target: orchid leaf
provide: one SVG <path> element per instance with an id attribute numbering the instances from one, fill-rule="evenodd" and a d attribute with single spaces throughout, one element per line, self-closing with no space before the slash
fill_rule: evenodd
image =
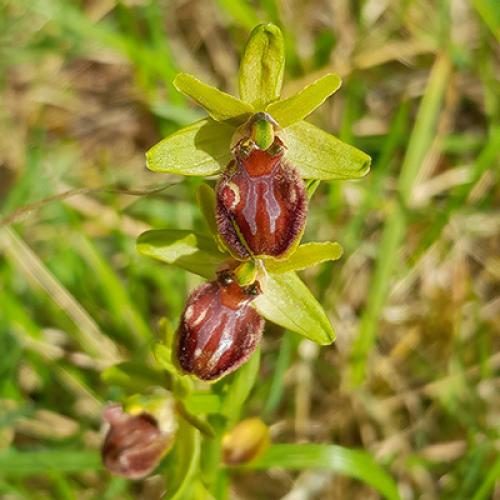
<path id="1" fill-rule="evenodd" d="M 165 472 L 166 470 L 168 488 L 162 498 L 173 500 L 181 500 L 187 497 L 186 493 L 192 485 L 196 475 L 198 466 L 201 448 L 201 440 L 199 431 L 184 419 L 180 418 L 174 447 L 165 460 Z"/>
<path id="2" fill-rule="evenodd" d="M 302 270 L 326 261 L 338 260 L 342 255 L 342 247 L 337 242 L 313 242 L 300 245 L 294 253 L 287 260 L 279 260 L 267 259 L 265 262 L 266 269 L 271 273 L 283 273 L 293 271 Z"/>
<path id="3" fill-rule="evenodd" d="M 245 48 L 240 67 L 239 82 L 240 97 L 244 101 L 253 105 L 257 111 L 263 111 L 268 104 L 278 99 L 280 95 L 282 85 L 285 61 L 283 36 L 279 28 L 270 23 L 257 26 L 252 32 Z"/>
<path id="4" fill-rule="evenodd" d="M 217 268 L 227 259 L 227 256 L 220 252 L 212 238 L 189 231 L 181 230 L 165 229 L 167 230 L 154 230 L 148 231 L 140 235 L 137 242 L 138 251 L 143 254 L 157 259 L 167 263 L 175 265 L 188 271 L 208 279 L 214 279 Z"/>
<path id="5" fill-rule="evenodd" d="M 367 174 L 370 168 L 371 158 L 366 154 L 358 149 L 343 142 L 332 135 L 305 121 L 300 121 L 281 131 L 280 136 L 287 148 L 286 158 L 297 168 L 302 177 L 309 179 L 331 180 L 352 179 L 360 178 Z"/>
<path id="6" fill-rule="evenodd" d="M 231 156 L 230 149 L 231 140 L 235 129 L 230 126 L 207 118 L 194 123 L 168 136 L 154 146 L 146 153 L 147 167 L 151 170 L 157 172 L 193 176 L 207 176 L 220 173 L 230 160 Z"/>
<path id="7" fill-rule="evenodd" d="M 303 119 L 311 113 L 323 103 L 326 99 L 340 88 L 341 84 L 341 80 L 339 76 L 333 73 L 329 73 L 312 83 L 297 94 L 286 99 L 275 102 L 267 106 L 266 111 L 277 121 L 281 128 L 285 128 Z"/>
<path id="8" fill-rule="evenodd" d="M 192 75 L 185 73 L 181 73 L 176 76 L 173 83 L 176 89 L 192 99 L 204 108 L 213 119 L 217 121 L 230 123 L 236 126 L 244 123 L 254 111 L 253 107 L 249 104 L 235 97 L 205 83 L 201 81 Z"/>
<path id="9" fill-rule="evenodd" d="M 254 303 L 257 310 L 263 317 L 289 330 L 304 336 L 309 339 L 322 345 L 331 344 L 335 338 L 332 326 L 323 309 L 306 286 L 293 271 L 281 274 L 270 274 L 261 282 L 262 294 L 255 299 Z"/>

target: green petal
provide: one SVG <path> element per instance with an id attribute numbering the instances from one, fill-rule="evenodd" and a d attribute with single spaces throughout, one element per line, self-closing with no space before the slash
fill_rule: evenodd
<path id="1" fill-rule="evenodd" d="M 207 118 L 199 121 L 172 134 L 155 145 L 146 153 L 147 167 L 154 172 L 195 176 L 207 176 L 219 173 L 231 159 L 230 146 L 234 128 Z"/>
<path id="2" fill-rule="evenodd" d="M 272 103 L 265 110 L 277 121 L 281 128 L 287 127 L 303 119 L 311 113 L 323 103 L 326 99 L 340 88 L 341 84 L 341 80 L 339 76 L 331 72 L 317 80 L 292 97 Z"/>
<path id="3" fill-rule="evenodd" d="M 309 123 L 304 121 L 300 121 L 281 131 L 279 135 L 288 149 L 285 158 L 293 164 L 304 178 L 311 179 L 331 180 L 354 179 L 362 177 L 369 172 L 371 159 L 368 155 L 356 148 L 347 144 Z"/>
<path id="4" fill-rule="evenodd" d="M 201 81 L 192 75 L 185 73 L 181 73 L 174 79 L 173 83 L 177 90 L 191 98 L 204 108 L 213 119 L 220 122 L 227 122 L 236 126 L 244 123 L 254 111 L 253 107 L 249 104 L 235 97 L 205 83 Z"/>
<path id="5" fill-rule="evenodd" d="M 341 257 L 343 251 L 341 245 L 335 242 L 313 242 L 300 245 L 297 249 L 288 259 L 279 261 L 270 259 L 265 261 L 265 265 L 267 270 L 272 273 L 283 273 L 293 271 L 302 270 L 326 261 L 337 260 Z"/>
<path id="6" fill-rule="evenodd" d="M 289 330 L 304 336 L 313 341 L 323 345 L 331 344 L 336 337 L 332 327 L 323 309 L 306 286 L 293 271 L 282 274 L 269 274 L 267 278 L 260 283 L 264 293 L 257 297 L 254 302 L 257 311 L 265 318 Z"/>
<path id="7" fill-rule="evenodd" d="M 245 48 L 240 67 L 239 82 L 240 96 L 242 100 L 253 105 L 257 110 L 263 110 L 267 104 L 279 98 L 282 85 L 285 61 L 283 36 L 279 28 L 270 23 L 257 26 L 252 32 Z"/>
<path id="8" fill-rule="evenodd" d="M 220 252 L 217 248 L 212 238 L 184 230 L 164 229 L 166 230 L 154 230 L 148 231 L 140 235 L 137 242 L 137 248 L 140 253 L 179 267 L 210 280 L 214 279 L 216 270 L 228 257 Z"/>

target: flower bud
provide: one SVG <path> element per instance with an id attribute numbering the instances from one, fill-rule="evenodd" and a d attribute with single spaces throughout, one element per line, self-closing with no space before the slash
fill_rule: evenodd
<path id="1" fill-rule="evenodd" d="M 222 452 L 224 462 L 228 465 L 240 465 L 251 461 L 258 457 L 266 450 L 270 443 L 269 430 L 265 423 L 260 418 L 251 418 L 243 420 L 239 423 L 228 433 L 224 435 L 222 442 Z"/>
<path id="2" fill-rule="evenodd" d="M 242 139 L 233 150 L 235 158 L 231 161 L 222 175 L 217 186 L 217 198 L 216 215 L 218 231 L 226 244 L 234 255 L 243 259 L 261 256 L 281 257 L 298 243 L 305 226 L 307 211 L 307 198 L 304 183 L 295 167 L 284 160 L 285 147 L 278 136 L 267 150 L 260 149 L 252 139 Z"/>
<path id="3" fill-rule="evenodd" d="M 191 373 L 203 380 L 211 380 L 219 378 L 233 371 L 246 361 L 256 348 L 261 338 L 264 325 L 264 321 L 251 305 L 251 301 L 261 292 L 257 281 L 249 286 L 242 287 L 237 283 L 232 274 L 223 271 L 216 281 L 203 284 L 191 293 L 182 316 L 178 332 L 178 360 L 180 365 L 186 372 Z"/>
<path id="4" fill-rule="evenodd" d="M 161 459 L 170 449 L 174 441 L 175 426 L 171 425 L 169 429 L 160 427 L 159 423 L 153 415 L 144 412 L 134 415 L 124 412 L 122 406 L 118 404 L 111 404 L 104 409 L 103 418 L 109 425 L 101 451 L 103 463 L 111 473 L 131 479 L 141 479 L 151 473 L 159 463 Z"/>

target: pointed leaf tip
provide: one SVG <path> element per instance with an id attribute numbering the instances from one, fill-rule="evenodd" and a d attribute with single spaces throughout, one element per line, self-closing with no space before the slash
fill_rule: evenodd
<path id="1" fill-rule="evenodd" d="M 283 37 L 281 31 L 276 25 L 270 23 L 259 25 L 253 30 L 247 43 L 241 62 L 239 80 L 240 97 L 244 101 L 253 105 L 257 111 L 264 110 L 266 105 L 279 98 L 282 85 L 285 62 L 285 55 Z"/>

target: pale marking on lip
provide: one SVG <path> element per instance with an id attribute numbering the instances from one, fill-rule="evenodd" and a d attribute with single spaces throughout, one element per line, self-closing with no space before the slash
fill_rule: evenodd
<path id="1" fill-rule="evenodd" d="M 193 327 L 195 327 L 199 325 L 204 319 L 205 318 L 207 313 L 208 307 L 205 307 L 200 313 L 196 319 L 191 323 Z M 191 309 L 194 306 L 190 306 Z"/>
<path id="2" fill-rule="evenodd" d="M 213 353 L 210 359 L 207 364 L 209 370 L 214 369 L 220 359 L 227 350 L 230 349 L 233 343 L 233 333 L 235 328 L 235 324 L 239 318 L 240 314 L 234 313 L 232 314 L 226 314 L 225 317 L 226 321 L 223 327 L 223 330 L 217 348 Z"/>
<path id="3" fill-rule="evenodd" d="M 229 208 L 229 210 L 234 211 L 236 207 L 237 207 L 241 200 L 239 187 L 234 183 L 232 182 L 228 182 L 226 186 L 229 190 L 231 190 L 234 196 L 234 199 Z"/>

